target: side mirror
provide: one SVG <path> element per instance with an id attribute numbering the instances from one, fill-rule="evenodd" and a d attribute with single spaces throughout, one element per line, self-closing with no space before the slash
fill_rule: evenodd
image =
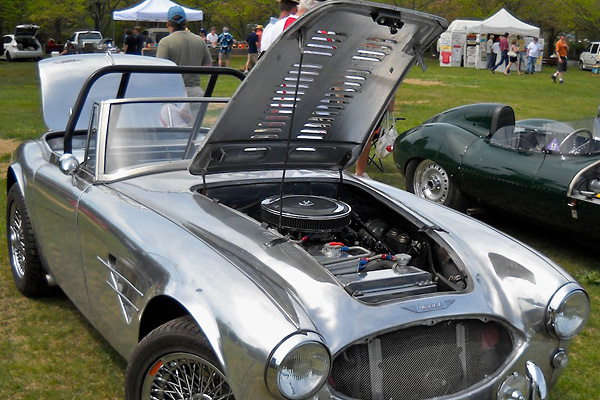
<path id="1" fill-rule="evenodd" d="M 73 175 L 79 168 L 79 163 L 76 157 L 71 153 L 64 153 L 59 159 L 59 168 L 63 174 L 68 175 Z"/>

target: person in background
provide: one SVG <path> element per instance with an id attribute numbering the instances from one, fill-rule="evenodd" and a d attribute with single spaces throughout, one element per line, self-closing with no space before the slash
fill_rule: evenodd
<path id="1" fill-rule="evenodd" d="M 501 53 L 500 48 L 499 41 L 494 41 L 492 48 L 494 64 L 497 59 L 498 59 L 498 55 Z M 492 65 L 492 73 L 495 73 L 495 65 L 496 64 Z"/>
<path id="2" fill-rule="evenodd" d="M 127 54 L 136 54 L 137 42 L 137 40 L 134 34 L 133 30 L 129 28 L 125 30 L 125 38 L 123 51 Z"/>
<path id="3" fill-rule="evenodd" d="M 212 66 L 212 58 L 205 42 L 202 38 L 186 29 L 187 20 L 185 12 L 181 6 L 173 6 L 168 10 L 167 19 L 167 24 L 170 34 L 161 40 L 158 45 L 156 57 L 161 58 L 168 59 L 174 62 L 178 65 L 189 66 Z M 183 78 L 187 92 L 189 97 L 201 97 L 204 93 L 200 85 L 200 77 L 195 74 L 185 74 Z"/>
<path id="4" fill-rule="evenodd" d="M 143 40 L 143 46 L 144 48 L 149 47 L 154 44 L 154 40 L 150 37 L 148 32 L 149 31 L 145 30 L 142 32 Z"/>
<path id="5" fill-rule="evenodd" d="M 525 45 L 525 41 L 523 37 L 519 35 L 517 35 L 517 44 L 518 48 L 517 55 L 517 69 L 520 73 L 521 69 L 521 65 L 525 62 L 523 62 L 523 58 L 525 57 L 526 52 Z"/>
<path id="6" fill-rule="evenodd" d="M 257 25 L 257 29 L 256 33 L 259 38 L 258 46 L 258 50 L 260 54 L 261 49 L 261 45 L 263 30 L 264 29 L 263 25 Z"/>
<path id="7" fill-rule="evenodd" d="M 487 66 L 487 69 L 491 70 L 493 73 L 493 67 L 495 63 L 495 55 L 493 51 L 494 39 L 495 36 L 492 34 L 490 34 L 486 43 Z"/>
<path id="8" fill-rule="evenodd" d="M 367 167 L 374 136 L 379 133 L 383 124 L 384 117 L 382 117 L 374 131 L 371 134 L 361 154 L 357 160 L 355 166 L 355 174 L 360 177 L 364 178 L 371 179 L 369 175 L 365 172 Z M 393 113 L 395 105 L 395 94 L 394 97 L 388 104 L 386 111 L 386 113 Z"/>
<path id="9" fill-rule="evenodd" d="M 204 29 L 200 29 L 199 31 L 199 35 L 206 43 L 207 41 L 207 35 L 205 30 Z"/>
<path id="10" fill-rule="evenodd" d="M 218 63 L 219 67 L 223 66 L 223 60 L 227 68 L 230 64 L 231 53 L 234 41 L 233 36 L 229 32 L 228 27 L 223 27 L 223 33 L 219 36 L 218 41 L 219 48 Z"/>
<path id="11" fill-rule="evenodd" d="M 538 42 L 538 38 L 534 37 L 532 42 L 529 43 L 527 47 L 527 57 L 528 61 L 526 74 L 534 74 L 537 61 L 538 56 L 539 58 L 540 52 L 540 46 Z"/>
<path id="12" fill-rule="evenodd" d="M 206 36 L 206 40 L 209 46 L 213 48 L 215 48 L 216 47 L 219 36 L 216 33 L 216 29 L 215 27 L 211 27 L 210 29 L 210 33 Z"/>
<path id="13" fill-rule="evenodd" d="M 259 37 L 257 34 L 257 27 L 253 27 L 251 32 L 246 39 L 246 41 L 248 44 L 248 53 L 247 60 L 244 73 L 248 73 L 253 68 L 256 63 L 258 59 L 258 53 Z"/>
<path id="14" fill-rule="evenodd" d="M 555 51 L 557 58 L 557 70 L 551 77 L 554 83 L 556 83 L 556 79 L 558 76 L 560 84 L 564 84 L 563 77 L 563 73 L 567 71 L 567 55 L 569 48 L 568 44 L 566 42 L 566 37 L 564 33 L 560 35 L 560 39 L 556 42 Z"/>
<path id="15" fill-rule="evenodd" d="M 506 32 L 499 42 L 501 58 L 499 62 L 494 66 L 494 72 L 500 65 L 504 64 L 507 67 L 509 61 L 508 58 L 509 43 L 508 42 L 509 33 L 507 32 Z M 506 67 L 505 72 L 509 69 Z"/>
<path id="16" fill-rule="evenodd" d="M 134 54 L 141 55 L 142 51 L 144 47 L 144 39 L 141 26 L 136 26 L 134 29 L 134 33 L 136 41 L 136 45 L 135 52 Z"/>
<path id="17" fill-rule="evenodd" d="M 517 39 L 513 39 L 511 43 L 509 53 L 508 51 L 509 57 L 509 62 L 506 68 L 504 73 L 505 75 L 509 75 L 510 73 L 510 69 L 513 64 L 518 67 L 518 56 L 519 58 L 518 49 L 518 43 Z M 521 73 L 520 72 L 517 67 L 517 72 L 520 77 Z"/>
<path id="18" fill-rule="evenodd" d="M 79 54 L 80 52 L 79 45 L 78 47 L 77 43 L 71 41 L 67 41 L 65 44 L 64 49 L 60 54 L 62 55 Z"/>
<path id="19" fill-rule="evenodd" d="M 277 25 L 277 23 L 273 24 L 270 23 L 264 30 L 261 40 L 261 53 L 267 50 L 282 32 L 284 23 Z M 291 15 L 296 14 L 298 5 L 298 0 L 281 0 L 279 3 L 280 14 L 277 22 L 286 19 Z"/>

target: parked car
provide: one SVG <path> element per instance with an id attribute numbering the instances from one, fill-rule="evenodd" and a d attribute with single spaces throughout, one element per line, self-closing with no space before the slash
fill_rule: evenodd
<path id="1" fill-rule="evenodd" d="M 15 33 L 6 35 L 3 36 L 3 50 L 0 58 L 10 61 L 18 59 L 31 59 L 38 60 L 42 58 L 43 54 L 42 46 L 35 36 L 39 27 L 39 26 L 28 24 L 30 25 L 18 25 L 15 29 Z"/>
<path id="2" fill-rule="evenodd" d="M 166 28 L 149 28 L 148 30 L 147 28 L 148 35 L 152 40 L 153 42 L 157 44 L 165 37 L 169 35 L 169 30 Z"/>
<path id="3" fill-rule="evenodd" d="M 584 70 L 590 70 L 597 64 L 600 59 L 600 42 L 591 42 L 585 50 L 580 54 L 579 63 L 579 69 Z"/>
<path id="4" fill-rule="evenodd" d="M 81 52 L 87 53 L 94 52 L 96 47 L 102 42 L 103 37 L 100 31 L 96 31 L 86 30 L 84 31 L 76 31 L 72 36 L 69 41 L 77 45 Z"/>
<path id="5" fill-rule="evenodd" d="M 115 45 L 114 40 L 111 38 L 103 38 L 95 47 L 95 51 L 98 52 L 102 52 L 117 53 L 119 52 L 119 48 Z"/>
<path id="6" fill-rule="evenodd" d="M 393 152 L 396 164 L 405 177 L 407 190 L 429 200 L 464 211 L 467 207 L 494 206 L 564 230 L 587 242 L 597 242 L 600 238 L 596 228 L 600 222 L 600 138 L 593 131 L 592 120 L 586 128 L 546 119 L 528 119 L 515 122 L 515 114 L 510 106 L 502 104 L 472 104 L 455 108 L 436 115 L 422 124 L 399 135 L 395 143 Z"/>
<path id="7" fill-rule="evenodd" d="M 358 177 L 344 170 L 356 161 L 403 77 L 447 26 L 445 19 L 391 6 L 351 1 L 331 1 L 316 6 L 286 30 L 247 76 L 237 70 L 213 67 L 178 67 L 167 60 L 126 55 L 87 54 L 48 59 L 40 63 L 42 102 L 49 133 L 25 143 L 16 151 L 7 176 L 7 228 L 11 265 L 16 286 L 24 295 L 39 295 L 52 283 L 57 283 L 108 342 L 128 361 L 125 382 L 125 399 L 399 399 L 544 399 L 567 365 L 570 343 L 586 322 L 591 307 L 585 290 L 563 269 L 529 247 L 462 214 L 378 182 Z M 207 73 L 205 98 L 187 98 L 182 74 Z M 223 74 L 243 80 L 231 98 L 211 97 Z"/>

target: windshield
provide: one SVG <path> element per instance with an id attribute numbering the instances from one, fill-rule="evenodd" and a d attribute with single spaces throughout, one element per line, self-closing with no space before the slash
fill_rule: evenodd
<path id="1" fill-rule="evenodd" d="M 89 39 L 94 40 L 101 40 L 102 38 L 101 34 L 98 32 L 85 32 L 87 33 L 83 33 L 79 34 L 79 40 Z"/>
<path id="2" fill-rule="evenodd" d="M 225 107 L 227 101 L 223 100 L 207 102 L 176 99 L 172 101 L 151 101 L 119 102 L 115 104 L 110 104 L 106 137 L 106 146 L 104 164 L 104 174 L 113 174 L 123 170 L 156 163 L 164 163 L 189 159 L 191 158 Z"/>
<path id="3" fill-rule="evenodd" d="M 495 145 L 512 149 L 524 151 L 545 152 L 549 154 L 558 154 L 566 156 L 579 156 L 600 153 L 600 138 L 595 136 L 592 121 L 572 123 L 567 123 L 548 121 L 529 120 L 514 126 L 506 126 L 501 128 L 492 135 L 490 142 Z"/>

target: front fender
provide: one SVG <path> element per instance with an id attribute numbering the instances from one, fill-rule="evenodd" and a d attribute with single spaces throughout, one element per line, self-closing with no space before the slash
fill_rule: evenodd
<path id="1" fill-rule="evenodd" d="M 412 129 L 399 135 L 394 145 L 394 160 L 401 173 L 405 176 L 408 163 L 413 159 L 430 159 L 435 161 L 443 167 L 453 176 L 458 174 L 462 162 L 462 158 L 469 146 L 475 141 L 479 139 L 478 136 L 452 124 L 442 123 L 429 123 Z"/>

